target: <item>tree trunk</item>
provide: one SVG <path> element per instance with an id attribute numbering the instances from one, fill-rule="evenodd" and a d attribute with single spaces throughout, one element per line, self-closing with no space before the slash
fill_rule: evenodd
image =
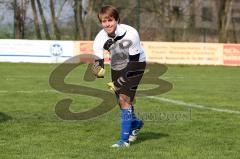
<path id="1" fill-rule="evenodd" d="M 39 0 L 37 0 L 38 8 L 40 15 L 41 19 L 44 32 L 46 39 L 49 40 L 51 39 L 48 29 L 48 28 L 45 17 L 43 11 L 42 6 Z"/>
<path id="2" fill-rule="evenodd" d="M 80 33 L 80 39 L 85 40 L 86 38 L 86 30 L 87 24 L 86 26 L 83 19 L 84 17 L 82 15 L 83 8 L 81 4 L 79 8 L 80 9 L 79 12 L 80 12 L 79 15 L 79 19 Z"/>
<path id="3" fill-rule="evenodd" d="M 79 0 L 75 0 L 74 3 L 74 17 L 75 29 L 74 38 L 75 40 L 79 40 L 80 38 L 80 30 L 79 32 L 80 25 L 80 21 L 79 23 L 80 19 L 80 13 L 81 15 L 80 9 L 80 5 Z"/>
<path id="4" fill-rule="evenodd" d="M 54 3 L 55 5 L 55 0 L 50 0 L 50 5 L 51 15 L 53 26 L 53 30 L 56 37 L 56 39 L 61 40 L 61 38 L 60 31 L 58 27 L 56 18 L 55 14 L 55 10 Z"/>
<path id="5" fill-rule="evenodd" d="M 88 10 L 86 22 L 86 27 L 87 25 L 86 30 L 87 28 L 86 33 L 86 39 L 89 40 L 91 39 L 92 33 L 92 29 L 91 24 L 92 26 L 92 21 L 91 16 L 92 18 L 93 9 L 95 2 L 94 4 L 95 0 L 89 0 Z"/>
<path id="6" fill-rule="evenodd" d="M 60 8 L 57 13 L 56 17 L 59 18 L 61 15 L 62 10 L 63 12 L 63 8 L 66 3 L 68 0 L 64 0 L 64 1 L 65 2 L 61 3 Z M 80 0 L 78 0 L 78 1 L 79 1 Z"/>
<path id="7" fill-rule="evenodd" d="M 238 43 L 237 31 L 236 28 L 237 30 L 236 26 L 235 21 L 236 20 L 232 19 L 233 31 L 233 41 L 234 43 Z"/>
<path id="8" fill-rule="evenodd" d="M 16 0 L 15 1 L 15 7 L 14 5 L 15 9 L 14 7 L 15 13 L 15 18 L 14 16 L 15 20 L 15 38 L 17 39 L 21 39 L 21 29 L 22 31 L 21 25 L 22 27 L 21 23 L 22 19 L 21 20 L 21 15 L 20 8 L 16 2 Z"/>
<path id="9" fill-rule="evenodd" d="M 20 39 L 24 38 L 24 24 L 26 12 L 26 3 L 28 2 L 26 2 L 22 0 L 21 0 L 21 4 L 18 4 L 17 0 L 14 0 L 14 21 L 15 21 L 14 23 L 15 27 L 14 25 L 15 31 L 15 37 L 16 39 Z"/>
<path id="10" fill-rule="evenodd" d="M 232 4 L 233 0 L 220 0 L 218 15 L 219 19 L 218 20 L 218 39 L 220 43 L 226 43 L 227 41 L 227 35 L 229 23 L 229 18 L 232 18 L 228 16 L 232 14 L 229 14 L 230 10 L 231 12 Z"/>
<path id="11" fill-rule="evenodd" d="M 35 0 L 31 0 L 31 4 L 34 20 L 35 31 L 37 38 L 38 39 L 42 39 L 41 35 L 41 31 L 40 30 L 38 17 L 36 7 Z"/>

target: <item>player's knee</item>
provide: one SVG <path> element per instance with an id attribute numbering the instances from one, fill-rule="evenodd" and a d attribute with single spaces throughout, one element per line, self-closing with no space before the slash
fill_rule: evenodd
<path id="1" fill-rule="evenodd" d="M 119 98 L 119 104 L 121 108 L 128 108 L 130 104 L 130 97 L 129 97 L 125 95 L 120 95 Z"/>

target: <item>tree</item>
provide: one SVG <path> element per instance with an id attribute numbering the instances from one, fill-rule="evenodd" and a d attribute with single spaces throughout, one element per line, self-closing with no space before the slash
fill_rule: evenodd
<path id="1" fill-rule="evenodd" d="M 82 39 L 80 38 L 84 36 L 81 36 L 83 32 L 84 28 L 83 27 L 85 26 L 81 25 L 81 20 L 82 22 L 81 17 L 81 5 L 79 0 L 74 0 L 74 7 L 73 5 L 74 11 L 74 18 L 75 30 L 74 39 L 77 40 Z"/>
<path id="2" fill-rule="evenodd" d="M 49 40 L 51 39 L 48 29 L 48 28 L 44 14 L 41 3 L 40 4 L 40 0 L 37 0 L 38 8 L 41 19 L 44 32 L 46 39 Z"/>
<path id="3" fill-rule="evenodd" d="M 55 5 L 55 0 L 50 0 L 50 7 L 52 22 L 53 26 L 53 30 L 56 37 L 56 39 L 61 40 L 61 34 L 57 24 L 57 19 L 55 15 L 55 8 L 54 3 Z"/>
<path id="4" fill-rule="evenodd" d="M 88 3 L 87 12 L 88 10 L 87 15 L 85 21 L 85 23 L 87 27 L 85 27 L 86 29 L 86 38 L 84 39 L 90 40 L 92 35 L 92 18 L 90 17 L 93 17 L 93 10 L 95 2 L 95 0 L 89 0 L 89 5 Z"/>
<path id="5" fill-rule="evenodd" d="M 96 0 L 84 0 L 80 1 L 78 0 L 74 0 L 73 8 L 74 8 L 75 32 L 75 39 L 89 40 L 91 39 L 93 30 L 92 23 L 93 19 L 95 21 L 97 20 L 94 18 L 96 15 L 95 11 L 94 13 L 94 8 L 96 4 Z"/>
<path id="6" fill-rule="evenodd" d="M 220 43 L 226 43 L 227 41 L 227 35 L 229 27 L 229 25 L 231 18 L 231 11 L 233 0 L 220 0 L 218 1 L 219 3 L 218 20 L 218 39 Z"/>
<path id="7" fill-rule="evenodd" d="M 20 39 L 24 38 L 24 26 L 26 15 L 26 9 L 29 2 L 30 1 L 24 0 L 20 0 L 20 3 L 18 0 L 14 0 L 13 2 L 14 16 L 14 25 L 15 31 L 14 35 L 15 33 L 15 38 Z"/>
<path id="8" fill-rule="evenodd" d="M 35 32 L 38 39 L 42 39 L 41 35 L 41 31 L 40 30 L 38 16 L 36 8 L 35 0 L 31 0 L 31 4 L 34 20 Z"/>

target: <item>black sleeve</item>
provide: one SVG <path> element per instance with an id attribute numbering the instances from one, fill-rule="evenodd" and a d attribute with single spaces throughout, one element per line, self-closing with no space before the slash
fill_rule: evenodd
<path id="1" fill-rule="evenodd" d="M 129 55 L 129 61 L 131 62 L 135 61 L 133 62 L 138 62 L 139 61 L 140 53 L 139 53 L 135 55 Z"/>
<path id="2" fill-rule="evenodd" d="M 104 67 L 104 59 L 98 59 L 96 60 L 95 61 L 95 62 L 99 62 L 99 67 L 100 65 L 103 69 Z"/>
<path id="3" fill-rule="evenodd" d="M 109 49 L 114 42 L 112 39 L 108 39 L 104 44 L 103 49 L 104 47 L 104 49 L 109 51 Z"/>

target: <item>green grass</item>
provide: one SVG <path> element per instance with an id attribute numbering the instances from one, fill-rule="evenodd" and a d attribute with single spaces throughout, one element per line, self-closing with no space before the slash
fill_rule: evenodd
<path id="1" fill-rule="evenodd" d="M 62 159 L 75 158 L 153 158 L 171 159 L 175 158 L 180 159 L 236 159 L 240 158 L 240 114 L 214 111 L 209 109 L 189 108 L 185 106 L 145 97 L 137 97 L 135 108 L 138 114 L 146 120 L 145 125 L 140 134 L 137 142 L 132 144 L 130 148 L 120 149 L 113 149 L 109 147 L 117 140 L 119 132 L 119 111 L 117 106 L 112 110 L 97 118 L 84 121 L 77 120 L 73 121 L 68 121 L 60 119 L 55 113 L 54 108 L 57 102 L 65 98 L 70 98 L 74 100 L 71 106 L 72 111 L 78 112 L 92 108 L 102 101 L 101 99 L 82 95 L 60 93 L 51 88 L 48 81 L 51 73 L 58 65 L 42 64 L 28 64 L 0 63 L 0 158 L 5 159 L 21 158 L 28 159 L 58 158 Z M 196 104 L 211 108 L 224 109 L 240 111 L 240 67 L 208 66 L 186 66 L 168 65 L 168 71 L 161 78 L 173 83 L 173 89 L 167 93 L 157 96 L 159 97 L 192 104 Z M 109 68 L 107 67 L 107 77 L 93 82 L 87 82 L 82 79 L 86 66 L 82 65 L 74 70 L 67 78 L 65 82 L 101 89 L 106 91 L 105 83 L 110 82 Z M 146 85 L 141 87 L 141 89 L 151 88 L 154 86 Z M 182 117 L 176 118 L 172 115 L 185 115 Z"/>

